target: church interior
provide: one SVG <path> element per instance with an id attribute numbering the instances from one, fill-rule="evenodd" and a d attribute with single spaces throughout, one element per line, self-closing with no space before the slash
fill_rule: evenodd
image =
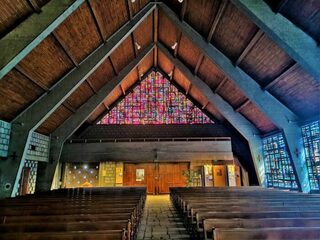
<path id="1" fill-rule="evenodd" d="M 320 0 L 0 0 L 0 239 L 56 240 L 149 239 L 212 239 L 216 240 L 285 239 L 320 240 Z"/>

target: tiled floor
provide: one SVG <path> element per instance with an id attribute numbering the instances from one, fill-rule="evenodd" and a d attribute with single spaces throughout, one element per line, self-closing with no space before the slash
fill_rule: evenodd
<path id="1" fill-rule="evenodd" d="M 174 208 L 170 200 L 169 195 L 161 195 L 155 196 L 149 195 L 147 199 L 142 220 L 138 234 L 137 240 L 148 239 L 190 239 L 190 238 L 185 229 L 182 222 L 179 217 Z"/>

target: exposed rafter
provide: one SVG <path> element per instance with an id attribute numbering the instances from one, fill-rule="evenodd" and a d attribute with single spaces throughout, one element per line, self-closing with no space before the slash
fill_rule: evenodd
<path id="1" fill-rule="evenodd" d="M 218 93 L 218 92 L 221 88 L 228 80 L 228 79 L 225 75 L 224 77 L 220 82 L 216 88 L 215 87 L 214 93 Z"/>
<path id="2" fill-rule="evenodd" d="M 0 80 L 13 68 L 44 39 L 84 2 L 86 0 L 62 0 L 58 1 L 51 1 L 42 7 L 41 13 L 35 13 L 32 15 L 0 40 L 1 57 L 0 60 Z"/>
<path id="3" fill-rule="evenodd" d="M 283 16 L 280 14 L 275 14 L 264 1 L 248 0 L 231 0 L 237 7 L 244 11 L 251 20 L 256 24 L 277 44 L 287 53 L 300 65 L 312 75 L 320 83 L 320 50 L 315 40 L 308 35 Z"/>
<path id="4" fill-rule="evenodd" d="M 36 81 L 27 73 L 18 65 L 16 65 L 15 68 L 18 72 L 28 79 L 29 81 L 33 83 L 44 91 L 48 91 L 49 90 L 45 85 L 40 82 Z"/>
<path id="5" fill-rule="evenodd" d="M 210 30 L 207 37 L 207 42 L 210 42 L 218 25 L 219 22 L 228 4 L 228 1 L 230 0 L 221 0 L 221 2 L 217 13 L 213 20 Z"/>
<path id="6" fill-rule="evenodd" d="M 97 14 L 95 12 L 94 8 L 93 8 L 91 3 L 90 0 L 86 0 L 87 3 L 92 17 L 94 21 L 96 28 L 102 42 L 105 42 L 106 40 L 106 39 L 103 34 L 102 31 L 102 23 L 100 22 L 99 21 L 97 17 L 96 16 Z"/>
<path id="7" fill-rule="evenodd" d="M 13 120 L 12 125 L 12 133 L 11 144 L 9 147 L 9 157 L 7 160 L 0 162 L 0 171 L 6 174 L 1 174 L 0 179 L 0 188 L 5 190 L 5 184 L 10 183 L 13 187 L 6 191 L 0 191 L 0 197 L 4 197 L 9 196 L 16 191 L 24 162 L 27 148 L 29 145 L 31 133 L 33 131 L 45 121 L 72 93 L 72 92 L 84 82 L 90 74 L 94 72 L 110 55 L 134 30 L 144 19 L 150 15 L 155 8 L 155 4 L 151 3 L 146 6 L 118 31 L 105 43 L 80 63 L 79 68 L 75 68 L 64 77 L 51 89 L 49 94 L 46 94 L 41 97 L 28 108 Z"/>
<path id="8" fill-rule="evenodd" d="M 290 155 L 291 155 L 297 174 L 299 183 L 303 191 L 309 192 L 309 185 L 307 171 L 300 166 L 301 162 L 302 162 L 296 154 L 296 149 L 301 149 L 301 137 L 302 139 L 300 128 L 298 125 L 299 117 L 293 113 L 293 112 L 280 102 L 273 96 L 263 90 L 258 83 L 242 70 L 231 63 L 231 61 L 216 48 L 207 42 L 193 29 L 186 23 L 179 21 L 174 12 L 164 4 L 160 4 L 159 6 L 168 18 L 175 23 L 176 27 L 196 45 L 197 45 L 200 50 L 225 73 L 227 77 L 237 85 L 248 98 L 253 103 L 279 128 L 283 130 L 287 143 Z"/>
<path id="9" fill-rule="evenodd" d="M 46 174 L 39 178 L 37 178 L 37 185 L 39 184 L 38 190 L 49 190 L 48 188 L 51 184 L 56 166 L 59 160 L 60 154 L 57 154 L 57 152 L 61 153 L 61 149 L 65 141 L 79 128 L 81 124 L 85 122 L 90 115 L 104 100 L 115 88 L 121 86 L 121 82 L 125 79 L 128 74 L 135 69 L 146 56 L 152 52 L 154 46 L 154 42 L 152 44 L 140 52 L 137 58 L 136 58 L 120 71 L 118 75 L 104 85 L 100 90 L 78 109 L 76 113 L 74 114 L 58 127 L 52 134 L 52 139 L 54 139 L 54 145 L 59 147 L 49 154 L 55 154 L 50 156 L 51 162 L 46 168 L 44 165 L 42 170 L 46 172 Z"/>
<path id="10" fill-rule="evenodd" d="M 204 55 L 202 54 L 201 53 L 197 62 L 196 66 L 194 70 L 194 75 L 198 75 L 197 74 L 202 63 L 204 58 Z"/>
<path id="11" fill-rule="evenodd" d="M 252 155 L 253 157 L 256 170 L 260 183 L 264 185 L 265 184 L 264 175 L 264 168 L 263 164 L 260 160 L 262 156 L 261 148 L 262 144 L 259 130 L 240 114 L 233 110 L 232 106 L 229 104 L 218 95 L 214 93 L 206 83 L 196 76 L 179 60 L 173 56 L 167 48 L 160 43 L 157 43 L 158 47 L 161 52 L 173 63 L 175 67 L 179 69 L 193 85 L 201 91 L 204 95 L 235 128 L 241 133 L 243 137 L 247 139 L 251 148 Z"/>
<path id="12" fill-rule="evenodd" d="M 184 19 L 187 8 L 188 0 L 184 0 L 182 4 L 181 10 L 180 13 L 180 20 L 183 21 Z"/>

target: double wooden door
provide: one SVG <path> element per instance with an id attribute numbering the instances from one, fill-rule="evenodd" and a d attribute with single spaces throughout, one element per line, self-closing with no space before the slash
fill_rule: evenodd
<path id="1" fill-rule="evenodd" d="M 148 194 L 162 194 L 169 193 L 169 188 L 172 187 L 186 186 L 186 177 L 182 175 L 184 171 L 189 169 L 189 163 L 125 163 L 124 167 L 123 186 L 146 186 Z"/>

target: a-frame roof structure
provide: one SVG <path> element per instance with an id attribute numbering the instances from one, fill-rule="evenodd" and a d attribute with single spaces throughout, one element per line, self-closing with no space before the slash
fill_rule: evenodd
<path id="1" fill-rule="evenodd" d="M 279 130 L 283 131 L 295 165 L 299 166 L 299 157 L 295 154 L 301 134 L 299 124 L 313 118 L 319 118 L 320 110 L 320 52 L 319 48 L 320 30 L 320 2 L 308 0 L 277 1 L 233 0 L 183 1 L 173 0 L 159 1 L 137 0 L 67 0 L 59 1 L 37 0 L 5 1 L 1 6 L 0 21 L 0 47 L 3 51 L 0 63 L 0 119 L 13 123 L 13 140 L 16 145 L 10 148 L 23 158 L 24 150 L 17 151 L 16 147 L 23 150 L 28 142 L 30 130 L 53 136 L 59 146 L 84 123 L 92 123 L 152 68 L 156 68 L 164 73 L 216 119 L 231 124 L 250 144 L 258 175 L 263 178 L 259 168 L 261 153 L 261 135 Z M 305 176 L 299 174 L 299 181 L 304 182 Z"/>

